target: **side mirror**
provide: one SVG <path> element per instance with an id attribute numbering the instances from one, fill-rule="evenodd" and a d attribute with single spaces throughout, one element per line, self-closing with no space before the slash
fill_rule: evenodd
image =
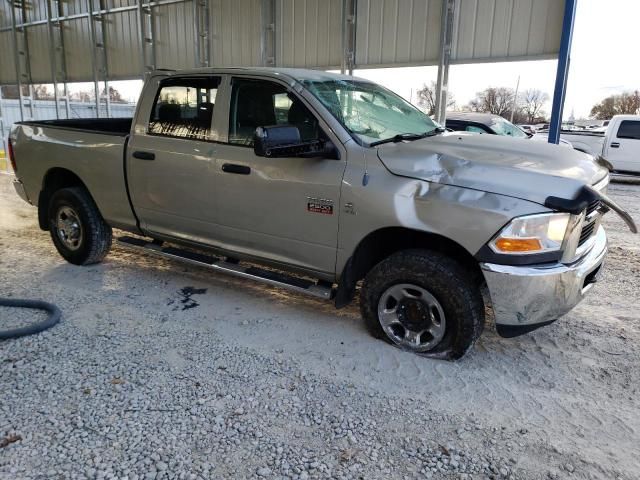
<path id="1" fill-rule="evenodd" d="M 329 141 L 322 140 L 302 141 L 299 130 L 296 126 L 288 125 L 276 125 L 274 126 L 265 126 L 256 128 L 254 135 L 254 152 L 256 156 L 264 157 L 279 158 L 285 157 L 326 158 L 339 159 L 339 153 L 333 144 Z"/>

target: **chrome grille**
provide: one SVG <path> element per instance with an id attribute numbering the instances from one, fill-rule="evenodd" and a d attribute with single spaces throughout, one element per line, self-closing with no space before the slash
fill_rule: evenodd
<path id="1" fill-rule="evenodd" d="M 599 199 L 595 200 L 589 204 L 586 210 L 586 218 L 590 215 L 600 207 L 601 202 Z"/>
<path id="2" fill-rule="evenodd" d="M 597 215 L 596 213 L 601 203 L 599 199 L 590 203 L 587 208 L 585 214 L 585 222 L 581 231 L 578 244 L 578 247 L 582 246 L 588 239 L 592 237 L 595 232 L 596 227 L 598 223 L 597 220 Z"/>
<path id="3" fill-rule="evenodd" d="M 579 240 L 578 245 L 579 246 L 583 245 L 593 234 L 595 230 L 596 222 L 594 221 L 583 227 L 580 236 Z"/>

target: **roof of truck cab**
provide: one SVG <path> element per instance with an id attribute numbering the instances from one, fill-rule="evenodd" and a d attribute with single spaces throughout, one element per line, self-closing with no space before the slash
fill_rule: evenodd
<path id="1" fill-rule="evenodd" d="M 369 82 L 368 80 L 343 74 L 328 72 L 320 70 L 293 68 L 253 67 L 221 67 L 215 68 L 209 67 L 183 70 L 157 70 L 156 73 L 166 75 L 175 75 L 177 76 L 203 74 L 232 74 L 236 73 L 268 75 L 274 77 L 288 77 L 297 81 L 319 81 L 342 80 L 355 80 Z"/>

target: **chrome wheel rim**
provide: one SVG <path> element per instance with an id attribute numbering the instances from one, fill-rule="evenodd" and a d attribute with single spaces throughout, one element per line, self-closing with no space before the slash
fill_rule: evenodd
<path id="1" fill-rule="evenodd" d="M 74 251 L 80 248 L 83 238 L 83 231 L 82 224 L 77 213 L 72 208 L 67 206 L 63 206 L 57 211 L 55 219 L 55 226 L 57 235 L 59 239 L 65 246 L 67 248 Z"/>
<path id="2" fill-rule="evenodd" d="M 403 348 L 417 352 L 425 352 L 434 348 L 443 339 L 446 328 L 446 320 L 442 307 L 436 298 L 425 289 L 419 286 L 411 284 L 397 284 L 390 287 L 381 295 L 378 305 L 378 319 L 382 328 L 388 337 L 397 345 Z"/>

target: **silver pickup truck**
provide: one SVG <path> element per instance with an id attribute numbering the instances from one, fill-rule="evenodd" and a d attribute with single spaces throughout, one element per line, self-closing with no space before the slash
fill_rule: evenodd
<path id="1" fill-rule="evenodd" d="M 548 144 L 494 136 L 446 132 L 423 113 L 387 89 L 368 81 L 314 70 L 229 68 L 155 72 L 147 77 L 134 119 L 61 120 L 18 123 L 11 131 L 9 152 L 16 174 L 15 187 L 21 198 L 37 206 L 40 228 L 48 230 L 59 253 L 72 264 L 85 265 L 101 261 L 111 248 L 112 227 L 137 234 L 117 239 L 124 246 L 333 300 L 338 309 L 350 303 L 358 290 L 361 313 L 371 333 L 399 347 L 428 357 L 454 359 L 463 356 L 483 331 L 486 305 L 492 305 L 499 334 L 512 337 L 552 322 L 575 306 L 596 281 L 607 251 L 607 239 L 599 219 L 610 208 L 621 214 L 635 231 L 633 221 L 605 195 L 609 173 L 586 154 Z"/>

